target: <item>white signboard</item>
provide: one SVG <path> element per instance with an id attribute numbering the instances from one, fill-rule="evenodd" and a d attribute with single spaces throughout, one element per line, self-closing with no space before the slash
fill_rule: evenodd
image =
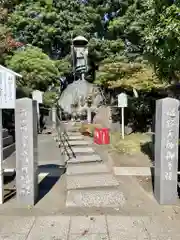
<path id="1" fill-rule="evenodd" d="M 128 99 L 126 94 L 124 93 L 122 93 L 118 95 L 118 107 L 123 108 L 128 106 Z"/>
<path id="2" fill-rule="evenodd" d="M 9 72 L 1 71 L 0 72 L 0 109 L 13 109 L 15 108 L 16 94 L 16 90 L 15 75 Z"/>
<path id="3" fill-rule="evenodd" d="M 33 100 L 34 100 L 38 101 L 36 102 L 42 104 L 43 102 L 43 92 L 39 91 L 40 90 L 36 90 L 32 92 L 32 96 Z"/>

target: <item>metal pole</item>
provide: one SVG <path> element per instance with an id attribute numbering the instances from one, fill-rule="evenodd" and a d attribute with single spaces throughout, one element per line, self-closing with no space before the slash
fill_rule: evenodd
<path id="1" fill-rule="evenodd" d="M 121 127 L 122 135 L 122 139 L 124 139 L 124 107 L 122 107 L 121 110 Z"/>
<path id="2" fill-rule="evenodd" d="M 4 200 L 4 192 L 3 179 L 4 181 L 3 176 L 3 131 L 2 116 L 2 109 L 0 109 L 0 204 L 3 204 Z"/>
<path id="3" fill-rule="evenodd" d="M 83 72 L 81 75 L 81 79 L 84 80 L 85 80 L 84 74 L 85 75 Z"/>

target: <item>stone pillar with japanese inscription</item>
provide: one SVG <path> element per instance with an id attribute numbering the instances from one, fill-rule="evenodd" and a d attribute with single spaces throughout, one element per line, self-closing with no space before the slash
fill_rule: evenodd
<path id="1" fill-rule="evenodd" d="M 31 99 L 27 98 L 22 98 L 17 100 L 16 99 L 15 118 L 16 142 L 16 179 L 17 199 L 18 203 L 28 205 L 35 205 L 38 195 L 38 158 L 37 143 L 38 145 L 37 138 L 37 102 Z"/>
<path id="2" fill-rule="evenodd" d="M 161 204 L 168 205 L 175 204 L 177 200 L 177 181 L 178 159 L 179 123 L 179 100 L 171 98 L 164 98 L 156 101 L 156 108 L 155 131 L 155 165 L 154 188 L 154 192 L 156 200 Z"/>

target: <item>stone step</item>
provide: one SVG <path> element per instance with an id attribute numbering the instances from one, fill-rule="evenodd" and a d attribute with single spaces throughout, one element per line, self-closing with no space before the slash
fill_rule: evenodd
<path id="1" fill-rule="evenodd" d="M 75 136 L 69 136 L 68 140 L 71 141 L 76 141 L 83 140 L 84 139 L 82 135 L 79 135 Z"/>
<path id="2" fill-rule="evenodd" d="M 71 155 L 72 155 L 72 151 L 77 158 L 79 155 L 90 155 L 96 152 L 92 149 L 94 148 L 88 147 L 71 147 L 71 149 L 69 148 L 67 148 L 68 153 Z"/>
<path id="3" fill-rule="evenodd" d="M 101 187 L 105 187 L 118 186 L 119 184 L 115 177 L 111 174 L 105 173 L 97 173 L 99 174 L 95 174 L 87 175 L 88 174 L 80 175 L 68 175 L 66 179 L 67 181 L 67 190 L 74 189 L 92 188 Z"/>
<path id="4" fill-rule="evenodd" d="M 7 129 L 3 129 L 3 138 L 8 137 L 8 130 Z"/>
<path id="5" fill-rule="evenodd" d="M 73 125 L 73 128 L 69 128 L 68 131 L 69 132 L 73 133 L 74 132 L 79 132 L 80 126 L 76 126 L 75 128 Z"/>
<path id="6" fill-rule="evenodd" d="M 65 145 L 68 146 L 69 146 L 69 145 L 74 147 L 75 146 L 79 146 L 77 147 L 82 146 L 87 146 L 91 144 L 91 143 L 87 141 L 81 140 L 77 141 L 79 140 L 75 141 L 72 140 L 72 141 L 65 142 Z"/>
<path id="7" fill-rule="evenodd" d="M 4 138 L 3 139 L 3 147 L 13 144 L 13 137 L 12 136 L 8 136 Z"/>
<path id="8" fill-rule="evenodd" d="M 94 207 L 108 207 L 117 208 L 125 206 L 126 200 L 123 193 L 116 188 L 110 188 L 104 189 L 98 188 L 95 190 L 71 190 L 67 192 L 66 207 L 89 207 L 87 208 Z"/>
<path id="9" fill-rule="evenodd" d="M 3 159 L 5 159 L 9 157 L 15 150 L 15 143 L 12 144 L 3 148 Z"/>
<path id="10" fill-rule="evenodd" d="M 69 160 L 68 161 L 68 165 L 69 163 L 73 164 L 84 163 L 97 162 L 101 162 L 102 160 L 99 155 L 95 154 L 91 155 L 85 156 L 79 156 L 75 158 L 74 157 Z"/>
<path id="11" fill-rule="evenodd" d="M 69 175 L 83 174 L 96 173 L 108 173 L 109 171 L 109 170 L 106 164 L 97 162 L 93 163 L 88 163 L 84 164 L 86 163 L 74 164 L 69 164 L 68 162 L 67 167 L 66 174 Z"/>
<path id="12" fill-rule="evenodd" d="M 81 136 L 83 135 L 79 132 L 68 132 L 68 136 Z"/>

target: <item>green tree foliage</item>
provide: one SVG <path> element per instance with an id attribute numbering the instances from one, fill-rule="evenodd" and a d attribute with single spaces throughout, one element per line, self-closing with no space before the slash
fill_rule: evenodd
<path id="1" fill-rule="evenodd" d="M 124 10 L 121 15 L 109 21 L 106 35 L 110 42 L 114 41 L 115 44 L 120 41 L 124 43 L 124 48 L 118 48 L 117 53 L 113 54 L 110 50 L 110 55 L 106 50 L 105 59 L 101 58 L 100 65 L 96 81 L 101 84 L 113 87 L 124 86 L 134 86 L 134 83 L 139 90 L 142 86 L 143 90 L 154 88 L 166 85 L 173 82 L 178 82 L 180 77 L 179 73 L 180 39 L 180 10 L 178 6 L 171 1 L 150 0 L 146 1 L 140 0 L 135 0 L 133 1 L 128 1 L 128 6 L 124 8 Z M 130 77 L 128 73 L 132 71 L 132 65 L 135 66 L 138 58 L 138 66 L 142 66 L 138 69 L 133 69 L 140 80 L 138 86 L 134 74 Z M 149 78 L 151 72 L 153 73 L 152 78 Z M 121 56 L 117 60 L 117 54 Z M 103 54 L 103 50 L 99 51 Z M 141 76 L 145 76 L 143 80 Z M 126 70 L 128 74 L 125 74 Z M 162 79 L 163 77 L 163 85 L 162 83 Z"/>
<path id="2" fill-rule="evenodd" d="M 66 76 L 70 73 L 72 69 L 71 68 L 71 64 L 70 57 L 68 56 L 62 59 L 58 60 L 57 61 L 56 59 L 55 64 L 59 71 L 59 75 L 62 76 Z"/>
<path id="3" fill-rule="evenodd" d="M 0 7 L 0 58 L 7 53 L 9 54 L 7 64 L 16 71 L 21 73 L 23 76 L 20 86 L 27 90 L 28 94 L 31 89 L 39 89 L 45 92 L 44 99 L 46 105 L 50 106 L 57 98 L 57 91 L 47 91 L 53 85 L 59 87 L 59 78 L 64 76 L 70 79 L 72 70 L 71 68 L 70 53 L 72 38 L 78 35 L 84 35 L 89 41 L 89 60 L 90 70 L 88 75 L 88 79 L 102 86 L 113 89 L 118 88 L 131 94 L 133 87 L 137 89 L 139 94 L 139 98 L 132 98 L 131 104 L 129 104 L 130 112 L 128 119 L 142 127 L 144 121 L 145 128 L 154 111 L 154 105 L 151 103 L 160 96 L 159 93 L 162 89 L 166 92 L 171 84 L 179 82 L 180 78 L 180 9 L 180 0 L 175 0 L 76 0 L 4 0 Z M 9 49 L 9 41 L 6 36 L 10 36 L 10 40 L 14 39 L 28 45 L 29 44 L 34 47 L 26 47 L 20 51 L 13 53 L 14 48 Z M 148 115 L 148 118 L 141 121 L 142 116 Z"/>
<path id="4" fill-rule="evenodd" d="M 121 39 L 115 40 L 117 41 L 111 40 L 106 39 L 104 40 L 97 39 L 93 38 L 89 43 L 89 58 L 98 63 L 107 58 L 110 56 L 117 56 L 120 54 L 122 54 L 122 52 L 124 49 L 124 43 Z"/>
<path id="5" fill-rule="evenodd" d="M 58 96 L 56 92 L 48 91 L 44 93 L 43 96 L 43 102 L 45 106 L 50 107 L 57 101 L 57 98 Z"/>
<path id="6" fill-rule="evenodd" d="M 0 63 L 2 64 L 4 60 L 5 54 L 8 48 L 7 40 L 7 36 L 9 32 L 7 28 L 4 24 L 5 19 L 6 21 L 8 11 L 6 10 L 8 9 L 4 8 L 4 2 L 2 2 L 4 1 L 0 2 Z"/>
<path id="7" fill-rule="evenodd" d="M 82 35 L 89 39 L 89 54 L 90 72 L 93 76 L 93 78 L 98 84 L 110 87 L 116 87 L 120 86 L 128 89 L 134 87 L 148 92 L 152 89 L 166 86 L 173 81 L 179 81 L 179 74 L 180 38 L 179 34 L 180 30 L 180 18 L 179 1 L 167 0 L 104 0 L 90 0 L 86 1 L 74 0 L 66 0 L 62 1 L 54 0 L 7 1 L 6 6 L 10 4 L 10 12 L 8 20 L 8 25 L 17 40 L 40 48 L 52 59 L 56 60 L 54 64 L 60 76 L 67 76 L 71 72 L 70 57 L 69 59 L 70 47 L 72 38 L 78 35 Z M 39 78 L 34 78 L 34 83 L 32 79 L 27 81 L 33 88 L 39 86 Z M 34 73 L 33 67 L 39 64 L 33 64 L 31 70 Z"/>
<path id="8" fill-rule="evenodd" d="M 104 48 L 98 46 L 99 53 L 95 55 L 99 56 L 99 68 L 96 75 L 96 83 L 109 88 L 117 88 L 122 91 L 126 91 L 129 95 L 129 106 L 127 110 L 127 118 L 135 130 L 147 130 L 147 126 L 152 124 L 152 115 L 154 114 L 155 106 L 154 104 L 156 99 L 162 97 L 167 96 L 168 92 L 167 90 L 172 82 L 179 82 L 179 57 L 180 41 L 179 34 L 180 18 L 179 7 L 176 5 L 180 2 L 176 0 L 176 4 L 169 0 L 150 0 L 146 1 L 140 0 L 134 0 L 132 1 L 127 1 L 128 5 L 124 9 L 118 16 L 110 20 L 107 24 L 105 39 L 115 43 L 115 44 L 120 41 L 124 43 L 115 53 L 106 50 L 103 52 Z M 138 98 L 132 97 L 133 92 L 133 88 L 137 89 L 139 94 Z"/>
<path id="9" fill-rule="evenodd" d="M 11 59 L 7 61 L 7 64 L 10 68 L 19 73 L 22 74 L 23 78 L 21 81 L 21 86 L 26 86 L 32 89 L 38 89 L 43 91 L 47 91 L 48 86 L 52 85 L 52 83 L 57 83 L 57 78 L 59 74 L 59 72 L 53 60 L 50 59 L 47 55 L 42 52 L 42 50 L 36 47 L 28 47 L 23 51 L 16 51 L 14 55 Z"/>
<path id="10" fill-rule="evenodd" d="M 14 49 L 21 45 L 21 43 L 17 42 L 13 37 L 11 33 L 11 31 L 7 26 L 6 24 L 8 19 L 8 13 L 11 13 L 16 5 L 17 5 L 22 1 L 20 0 L 4 0 L 0 1 L 0 63 L 3 64 L 7 55 L 7 54 L 11 54 L 13 49 Z"/>
<path id="11" fill-rule="evenodd" d="M 150 56 L 150 60 L 154 63 L 159 73 L 169 80 L 171 82 L 178 82 L 180 79 L 179 69 L 180 63 L 180 8 L 174 4 L 170 6 L 161 8 L 164 10 L 159 14 L 159 18 L 156 24 L 148 26 L 145 30 L 145 52 Z"/>
<path id="12" fill-rule="evenodd" d="M 71 39 L 78 35 L 84 35 L 85 37 L 89 37 L 99 28 L 100 16 L 96 12 L 96 10 L 89 6 L 85 6 L 81 4 L 77 1 L 68 0 L 60 1 L 54 0 L 51 4 L 47 4 L 46 1 L 32 1 L 26 1 L 16 7 L 14 12 L 10 16 L 8 23 L 16 37 L 21 41 L 37 46 L 43 49 L 47 54 L 53 58 L 61 58 L 69 54 L 70 48 Z"/>
<path id="13" fill-rule="evenodd" d="M 5 40 L 7 40 L 6 36 L 7 38 L 8 31 L 6 27 L 1 24 L 0 25 L 0 54 L 1 58 L 3 53 L 4 54 L 8 47 L 7 45 L 7 41 Z"/>
<path id="14" fill-rule="evenodd" d="M 126 90 L 131 90 L 134 88 L 138 90 L 144 91 L 148 92 L 155 88 L 158 89 L 169 86 L 166 82 L 159 79 L 150 65 L 147 65 L 145 61 L 144 62 L 139 58 L 138 58 L 132 62 L 128 60 L 126 56 L 122 56 L 120 57 L 116 57 L 112 60 L 111 58 L 107 59 L 101 62 L 97 76 L 96 81 L 97 84 L 104 85 L 107 87 L 112 88 L 120 87 Z"/>

